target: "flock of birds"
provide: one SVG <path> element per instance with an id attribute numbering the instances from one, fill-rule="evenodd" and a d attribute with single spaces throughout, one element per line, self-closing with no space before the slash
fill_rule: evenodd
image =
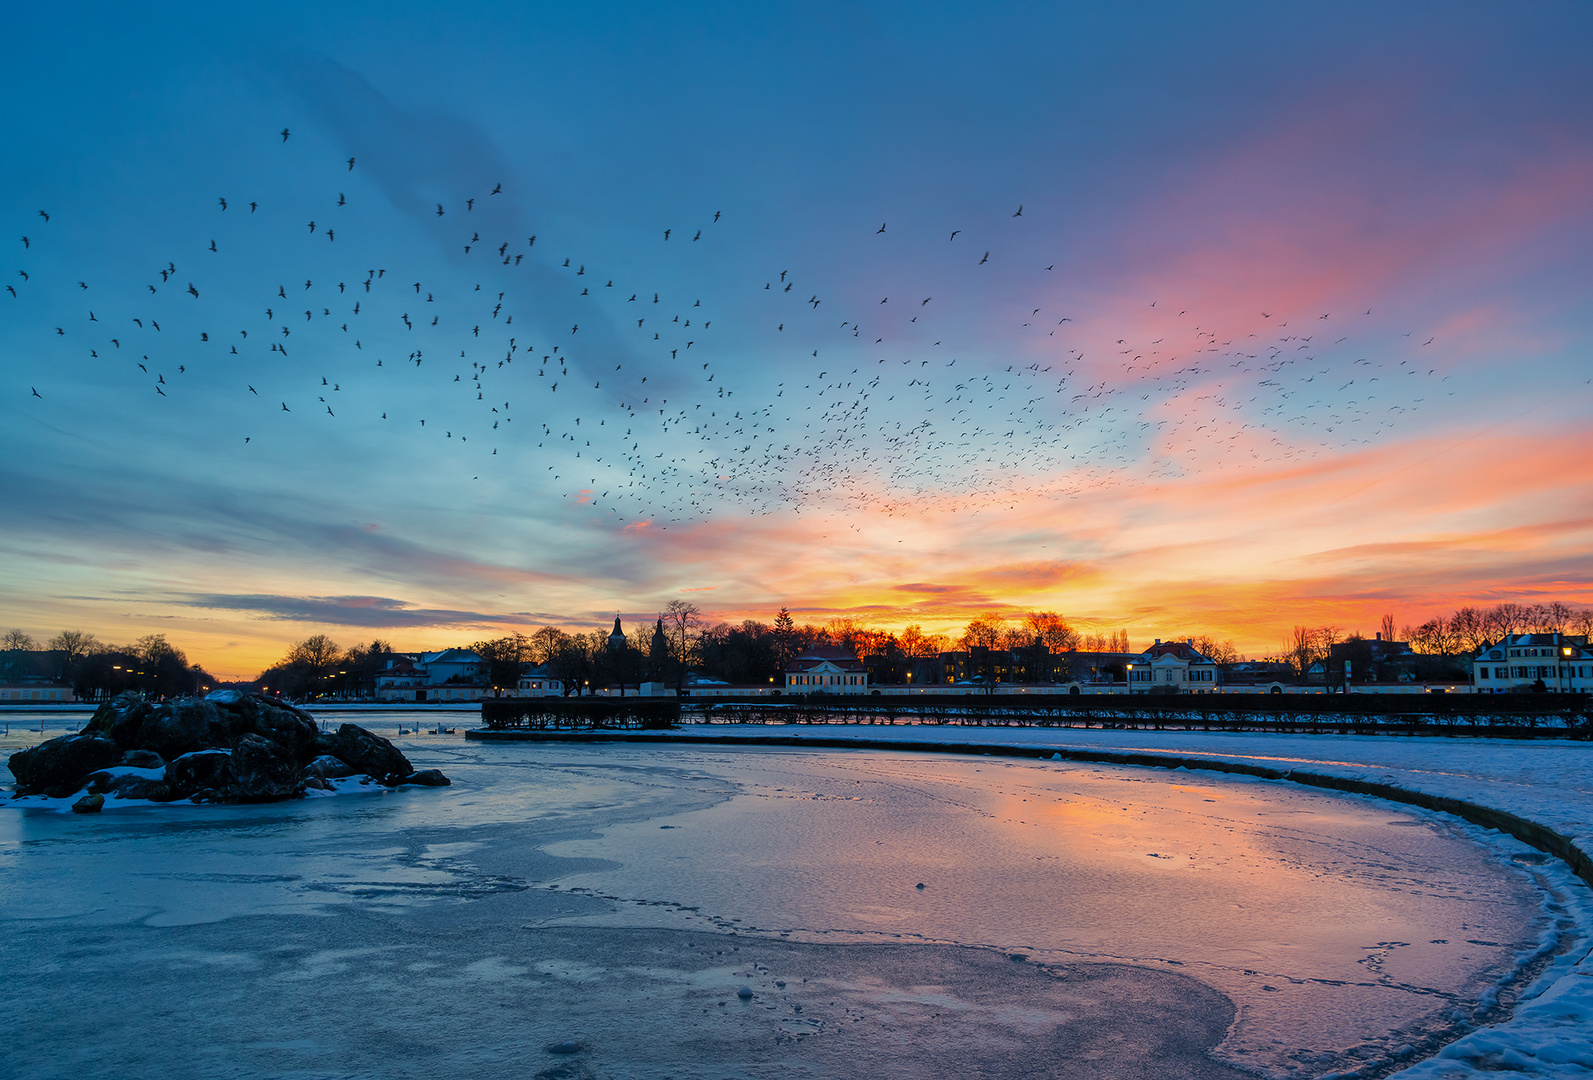
<path id="1" fill-rule="evenodd" d="M 42 209 L 15 248 L 20 259 L 3 299 L 62 320 L 38 331 L 62 351 L 177 407 L 213 408 L 209 394 L 231 392 L 245 419 L 235 438 L 251 451 L 304 439 L 303 420 L 358 424 L 362 437 L 455 444 L 448 461 L 474 480 L 491 468 L 627 523 L 696 521 L 720 512 L 842 514 L 861 505 L 900 516 L 940 503 L 976 509 L 1089 491 L 1107 483 L 1165 483 L 1204 468 L 1274 463 L 1376 438 L 1436 394 L 1443 375 L 1418 359 L 1432 339 L 1393 338 L 1357 357 L 1346 351 L 1365 315 L 1258 313 L 1244 326 L 1149 301 L 1114 333 L 1098 314 L 1056 308 L 1067 292 L 1054 263 L 1017 270 L 991 255 L 1031 222 L 1020 205 L 985 224 L 945 229 L 943 279 L 961 295 L 921 295 L 887 287 L 827 292 L 773 260 L 736 295 L 702 297 L 682 290 L 682 259 L 720 250 L 730 219 L 718 210 L 684 226 L 662 225 L 630 264 L 558 249 L 516 223 L 500 181 L 427 209 L 426 235 L 397 266 L 376 255 L 384 229 L 349 198 L 360 163 L 351 158 L 315 166 L 326 193 L 314 210 L 273 205 L 267 195 L 221 196 L 191 218 L 196 238 L 108 284 L 38 265 L 61 225 Z M 989 296 L 996 281 L 1009 295 L 970 314 L 966 296 Z M 889 245 L 903 230 L 883 221 L 870 242 Z"/>

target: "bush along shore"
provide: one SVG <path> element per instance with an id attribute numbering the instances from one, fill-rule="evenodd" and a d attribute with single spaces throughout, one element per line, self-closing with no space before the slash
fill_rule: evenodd
<path id="1" fill-rule="evenodd" d="M 126 693 L 102 705 L 81 732 L 59 737 L 12 755 L 8 763 L 17 783 L 13 798 L 39 795 L 58 800 L 81 794 L 71 808 L 80 812 L 99 812 L 107 798 L 156 802 L 259 803 L 301 798 L 310 790 L 335 791 L 337 781 L 353 777 L 391 787 L 402 785 L 445 786 L 451 782 L 438 770 L 417 770 L 391 742 L 357 725 L 344 723 L 336 732 L 321 732 L 311 715 L 274 699 L 225 689 L 206 696 L 152 704 Z"/>

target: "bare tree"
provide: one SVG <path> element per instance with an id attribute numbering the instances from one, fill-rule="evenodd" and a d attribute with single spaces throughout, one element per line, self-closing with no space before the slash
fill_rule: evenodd
<path id="1" fill-rule="evenodd" d="M 313 670 L 323 674 L 335 667 L 341 658 L 343 652 L 338 644 L 325 634 L 316 634 L 292 646 L 287 655 L 288 662 L 302 664 Z"/>
<path id="2" fill-rule="evenodd" d="M 826 622 L 824 630 L 833 646 L 856 654 L 859 648 L 859 637 L 867 632 L 865 625 L 856 617 L 846 616 L 844 617 L 833 617 Z"/>
<path id="3" fill-rule="evenodd" d="M 999 646 L 1005 620 L 993 613 L 977 617 L 967 625 L 961 639 L 960 643 L 965 650 L 977 647 L 994 648 Z"/>
<path id="4" fill-rule="evenodd" d="M 93 634 L 77 630 L 67 630 L 60 633 L 48 642 L 47 648 L 63 652 L 65 661 L 70 664 L 93 652 L 98 643 Z"/>
<path id="5" fill-rule="evenodd" d="M 1446 657 L 1457 655 L 1459 651 L 1458 643 L 1459 639 L 1454 630 L 1450 620 L 1442 616 L 1436 616 L 1410 632 L 1409 642 L 1412 651 L 1418 654 Z"/>
<path id="6" fill-rule="evenodd" d="M 548 663 L 558 652 L 569 635 L 557 627 L 547 626 L 538 630 L 530 636 L 532 662 L 539 664 Z"/>
<path id="7" fill-rule="evenodd" d="M 1053 653 L 1065 651 L 1076 646 L 1080 636 L 1067 623 L 1064 617 L 1056 612 L 1031 611 L 1024 616 L 1024 627 L 1032 637 L 1036 637 Z"/>
<path id="8" fill-rule="evenodd" d="M 1232 664 L 1240 658 L 1232 640 L 1220 641 L 1208 635 L 1196 635 L 1191 640 L 1193 648 L 1207 658 L 1220 665 Z"/>
<path id="9" fill-rule="evenodd" d="M 474 642 L 470 648 L 486 663 L 488 680 L 495 688 L 511 688 L 517 686 L 521 664 L 530 660 L 534 654 L 531 639 L 517 632 L 501 638 Z"/>
<path id="10" fill-rule="evenodd" d="M 1577 634 L 1584 636 L 1593 636 L 1593 609 L 1582 609 L 1573 613 L 1571 624 Z"/>
<path id="11" fill-rule="evenodd" d="M 1312 630 L 1302 625 L 1295 625 L 1286 641 L 1283 652 L 1298 678 L 1303 681 L 1313 661 L 1314 653 Z"/>
<path id="12" fill-rule="evenodd" d="M 1460 653 L 1475 653 L 1487 644 L 1489 636 L 1485 627 L 1485 617 L 1483 612 L 1473 607 L 1466 606 L 1459 609 L 1449 618 L 1449 634 L 1454 648 Z"/>
<path id="13" fill-rule="evenodd" d="M 163 658 L 177 651 L 166 639 L 164 634 L 149 634 L 141 637 L 130 646 L 131 651 L 142 659 L 146 666 L 156 664 Z"/>
<path id="14" fill-rule="evenodd" d="M 10 629 L 0 639 L 0 649 L 9 650 L 34 650 L 38 647 L 34 639 L 21 629 Z"/>
<path id="15" fill-rule="evenodd" d="M 1529 609 L 1520 604 L 1512 602 L 1505 602 L 1497 605 L 1489 612 L 1491 627 L 1497 636 L 1505 636 L 1517 634 L 1525 630 L 1531 614 Z"/>
<path id="16" fill-rule="evenodd" d="M 1541 607 L 1540 624 L 1540 632 L 1547 633 L 1564 633 L 1567 627 L 1572 621 L 1574 614 L 1571 608 L 1562 602 L 1555 601 Z"/>
<path id="17" fill-rule="evenodd" d="M 1383 640 L 1388 641 L 1392 641 L 1396 640 L 1396 627 L 1394 614 L 1386 613 L 1381 617 L 1380 630 Z"/>
<path id="18" fill-rule="evenodd" d="M 687 601 L 676 599 L 668 603 L 662 615 L 679 670 L 676 686 L 683 686 L 686 669 L 694 659 L 694 634 L 700 630 L 703 621 L 698 608 Z"/>

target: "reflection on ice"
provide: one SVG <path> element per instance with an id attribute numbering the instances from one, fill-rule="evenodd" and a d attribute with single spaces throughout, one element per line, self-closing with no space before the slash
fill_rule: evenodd
<path id="1" fill-rule="evenodd" d="M 1273 784 L 1114 768 L 869 752 L 471 744 L 428 735 L 401 744 L 419 767 L 442 767 L 455 781 L 445 793 L 392 791 L 271 806 L 131 808 L 94 819 L 28 811 L 0 816 L 0 886 L 6 899 L 1 949 L 20 1023 L 0 1049 L 0 1069 L 15 1077 L 137 1075 L 156 1067 L 169 1076 L 536 1071 L 547 1043 L 576 1038 L 588 1047 L 570 1059 L 597 1076 L 914 1075 L 1238 1075 L 1222 1060 L 1275 1076 L 1307 1076 L 1429 1045 L 1479 1006 L 1545 934 L 1544 894 L 1506 846 L 1482 847 L 1471 829 L 1425 814 Z M 100 1023 L 87 1030 L 67 1022 L 90 991 Z M 174 1061 L 156 1046 L 211 1048 Z"/>

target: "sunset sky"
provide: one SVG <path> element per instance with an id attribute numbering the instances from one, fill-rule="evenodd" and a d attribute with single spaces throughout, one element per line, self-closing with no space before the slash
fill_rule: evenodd
<path id="1" fill-rule="evenodd" d="M 716 619 L 857 616 L 884 629 L 957 630 L 977 613 L 1055 609 L 1084 631 L 1128 629 L 1133 641 L 1207 632 L 1255 655 L 1276 649 L 1294 623 L 1372 632 L 1385 611 L 1406 625 L 1466 603 L 1593 599 L 1593 64 L 1593 9 L 1585 4 L 719 4 L 281 4 L 241 12 L 211 5 L 34 5 L 10 10 L 1 40 L 0 325 L 0 623 L 45 638 L 72 627 L 118 643 L 159 631 L 219 677 L 250 677 L 308 634 L 436 648 L 549 624 L 575 629 L 644 619 L 681 597 Z"/>

